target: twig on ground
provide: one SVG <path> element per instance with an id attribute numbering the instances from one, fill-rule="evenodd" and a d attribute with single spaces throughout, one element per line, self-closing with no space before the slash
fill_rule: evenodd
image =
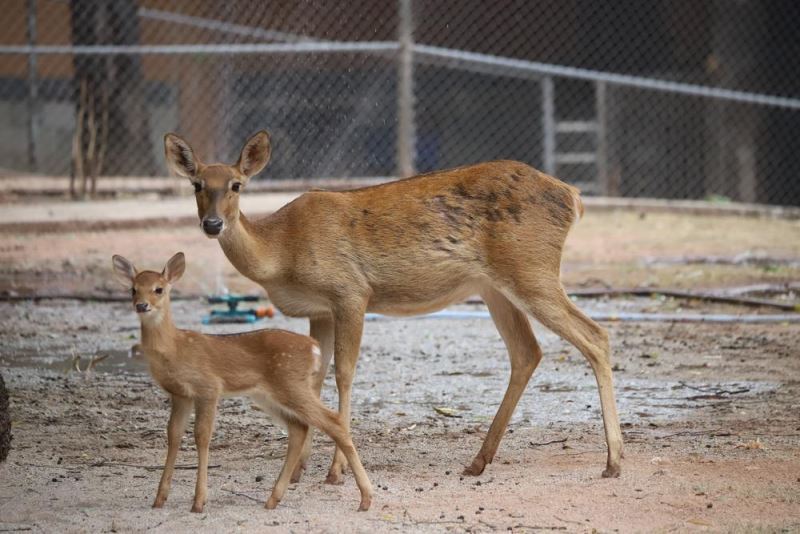
<path id="1" fill-rule="evenodd" d="M 109 357 L 109 354 L 103 354 L 105 355 L 94 357 L 92 358 L 89 363 L 86 369 L 85 368 L 85 372 L 89 373 L 92 372 L 97 364 L 103 361 Z"/>
<path id="2" fill-rule="evenodd" d="M 729 395 L 744 393 L 750 391 L 750 389 L 740 389 L 742 390 L 728 391 L 722 391 L 715 393 L 697 395 L 686 397 L 686 400 L 693 400 L 716 399 L 725 399 Z"/>
<path id="3" fill-rule="evenodd" d="M 560 443 L 564 443 L 566 442 L 568 438 L 562 438 L 564 439 L 555 440 L 544 442 L 539 443 L 533 442 L 529 442 L 529 446 L 532 447 L 544 446 L 552 444 Z"/>
<path id="4" fill-rule="evenodd" d="M 681 436 L 701 436 L 706 435 L 709 437 L 725 437 L 734 435 L 728 431 L 714 431 L 705 430 L 701 431 L 684 431 L 658 436 L 653 439 L 667 439 L 672 437 Z"/>
<path id="5" fill-rule="evenodd" d="M 590 449 L 592 450 L 587 450 L 574 452 L 560 453 L 555 454 L 555 456 L 574 456 L 586 454 L 602 453 L 605 452 L 605 449 Z"/>
<path id="6" fill-rule="evenodd" d="M 567 527 L 563 526 L 534 525 L 529 525 L 517 524 L 510 528 L 514 529 L 518 529 L 541 530 L 551 530 L 558 531 L 567 530 Z"/>
<path id="7" fill-rule="evenodd" d="M 575 524 L 585 526 L 585 523 L 579 522 L 580 521 L 575 521 L 563 519 L 557 516 L 553 516 L 556 520 L 563 521 L 561 522 Z"/>
<path id="8" fill-rule="evenodd" d="M 141 465 L 117 462 L 107 462 L 103 460 L 89 464 L 81 464 L 91 467 L 126 467 L 146 469 L 146 470 L 153 471 L 163 470 L 164 465 Z M 199 467 L 195 464 L 192 465 L 188 464 L 176 464 L 173 469 L 180 470 L 194 470 Z M 221 464 L 208 465 L 209 469 L 221 468 Z"/>
<path id="9" fill-rule="evenodd" d="M 686 400 L 715 399 L 720 399 L 730 395 L 734 395 L 749 392 L 751 388 L 742 388 L 735 390 L 720 389 L 709 386 L 693 386 L 684 382 L 679 382 L 680 386 L 703 393 L 703 395 L 698 395 L 686 397 Z"/>
<path id="10" fill-rule="evenodd" d="M 228 489 L 223 487 L 222 490 L 226 492 L 252 500 L 260 503 L 265 501 L 263 500 L 265 499 L 260 499 L 247 494 Z"/>

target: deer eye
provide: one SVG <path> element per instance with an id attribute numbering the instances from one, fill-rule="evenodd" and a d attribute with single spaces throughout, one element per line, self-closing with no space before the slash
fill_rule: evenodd
<path id="1" fill-rule="evenodd" d="M 199 182 L 193 182 L 195 193 L 199 193 L 202 189 L 202 184 Z"/>
<path id="2" fill-rule="evenodd" d="M 238 192 L 240 191 L 241 183 L 240 183 L 237 182 L 232 184 L 231 188 L 233 192 Z"/>
<path id="3" fill-rule="evenodd" d="M 155 293 L 160 295 L 161 294 L 163 293 L 163 288 L 159 287 L 155 288 Z"/>
<path id="4" fill-rule="evenodd" d="M 136 290 L 135 288 L 131 288 L 131 294 L 135 296 L 136 294 Z"/>

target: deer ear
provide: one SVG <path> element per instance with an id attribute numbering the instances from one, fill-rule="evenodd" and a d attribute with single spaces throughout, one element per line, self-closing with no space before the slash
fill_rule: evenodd
<path id="1" fill-rule="evenodd" d="M 242 150 L 238 161 L 235 166 L 245 177 L 249 178 L 257 174 L 263 170 L 269 161 L 271 156 L 271 146 L 270 137 L 267 131 L 261 130 L 250 138 L 245 144 Z"/>
<path id="2" fill-rule="evenodd" d="M 201 167 L 201 163 L 194 153 L 190 145 L 185 140 L 173 133 L 167 133 L 164 138 L 164 145 L 167 164 L 170 170 L 175 174 L 179 176 L 191 179 L 197 176 Z"/>
<path id="3" fill-rule="evenodd" d="M 130 288 L 132 283 L 136 277 L 137 271 L 134 265 L 130 261 L 123 257 L 115 254 L 112 258 L 112 267 L 117 281 L 126 287 Z"/>
<path id="4" fill-rule="evenodd" d="M 178 280 L 183 274 L 185 270 L 185 255 L 181 252 L 179 252 L 169 259 L 162 272 L 162 276 L 171 284 Z"/>

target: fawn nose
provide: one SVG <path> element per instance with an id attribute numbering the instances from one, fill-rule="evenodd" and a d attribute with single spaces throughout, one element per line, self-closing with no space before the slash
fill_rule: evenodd
<path id="1" fill-rule="evenodd" d="M 202 225 L 203 229 L 207 234 L 212 235 L 218 235 L 221 231 L 223 227 L 223 219 L 216 217 L 210 217 L 203 220 Z"/>
<path id="2" fill-rule="evenodd" d="M 149 304 L 147 303 L 137 303 L 136 302 L 135 307 L 137 313 L 143 313 L 149 311 Z"/>

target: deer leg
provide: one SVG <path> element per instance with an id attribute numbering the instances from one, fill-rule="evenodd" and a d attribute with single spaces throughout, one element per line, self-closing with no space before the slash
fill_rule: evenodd
<path id="1" fill-rule="evenodd" d="M 173 395 L 171 399 L 171 412 L 168 425 L 167 438 L 168 436 L 168 450 L 164 469 L 159 484 L 156 498 L 153 504 L 153 508 L 161 508 L 166 501 L 168 496 L 174 471 L 174 467 L 182 438 L 186 428 L 191 411 L 192 403 L 190 399 Z"/>
<path id="2" fill-rule="evenodd" d="M 289 420 L 291 421 L 287 421 L 288 435 L 288 447 L 284 464 L 270 496 L 265 504 L 265 508 L 270 509 L 274 509 L 282 499 L 289 484 L 292 473 L 296 465 L 300 460 L 303 450 L 304 443 L 309 430 L 307 424 Z"/>
<path id="3" fill-rule="evenodd" d="M 334 350 L 334 325 L 332 317 L 325 317 L 323 318 L 314 318 L 310 320 L 310 335 L 319 342 L 321 350 L 321 365 L 319 371 L 313 378 L 313 388 L 319 399 L 324 381 Z M 303 451 L 300 460 L 297 464 L 292 474 L 291 481 L 293 483 L 299 482 L 303 472 L 306 468 L 308 459 L 310 455 L 313 437 L 313 427 L 308 432 L 303 447 Z"/>
<path id="4" fill-rule="evenodd" d="M 195 425 L 194 429 L 196 446 L 198 455 L 198 468 L 194 500 L 191 511 L 197 513 L 202 512 L 207 499 L 207 484 L 209 457 L 209 446 L 215 420 L 217 399 L 195 399 Z"/>
<path id="5" fill-rule="evenodd" d="M 365 305 L 342 310 L 338 310 L 335 314 L 334 337 L 334 356 L 337 388 L 339 397 L 339 415 L 346 432 L 350 435 L 351 405 L 351 389 L 358 357 L 363 329 L 363 318 Z M 331 484 L 342 484 L 346 457 L 337 445 L 334 457 L 325 482 Z"/>
<path id="6" fill-rule="evenodd" d="M 490 289 L 482 294 L 495 324 L 506 345 L 510 357 L 511 367 L 511 374 L 508 386 L 501 404 L 480 450 L 469 467 L 464 470 L 465 475 L 477 476 L 483 472 L 487 464 L 491 463 L 513 412 L 533 373 L 542 358 L 542 353 L 530 326 L 527 316 L 522 312 L 504 296 L 496 290 Z"/>
<path id="7" fill-rule="evenodd" d="M 345 456 L 354 476 L 361 495 L 360 503 L 358 511 L 367 511 L 371 505 L 373 489 L 366 472 L 361 462 L 350 435 L 341 418 L 320 404 L 317 409 L 323 414 L 330 412 L 327 417 L 323 416 L 317 418 L 317 424 L 321 430 L 331 437 L 336 444 L 337 448 Z"/>
<path id="8" fill-rule="evenodd" d="M 530 312 L 545 326 L 580 350 L 592 367 L 598 386 L 608 452 L 606 469 L 602 473 L 602 477 L 618 477 L 621 471 L 620 462 L 622 454 L 622 439 L 613 387 L 609 341 L 607 332 L 584 314 L 572 303 L 559 281 L 545 287 L 540 286 L 534 295 L 526 296 L 526 302 L 530 302 Z"/>

